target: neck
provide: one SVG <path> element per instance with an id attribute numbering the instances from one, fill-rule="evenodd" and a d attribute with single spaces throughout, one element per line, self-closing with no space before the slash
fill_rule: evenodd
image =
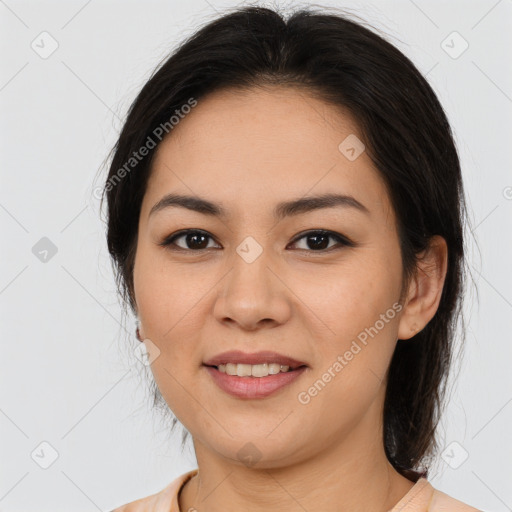
<path id="1" fill-rule="evenodd" d="M 386 458 L 383 446 L 381 428 L 379 435 L 372 438 L 370 433 L 375 434 L 375 418 L 367 418 L 354 430 L 340 442 L 330 445 L 320 453 L 290 465 L 277 467 L 260 462 L 251 468 L 220 456 L 194 438 L 194 446 L 200 472 L 184 486 L 179 498 L 180 511 L 196 510 L 202 512 L 224 512 L 228 510 L 248 510 L 255 512 L 277 509 L 293 512 L 315 511 L 330 512 L 383 512 L 391 510 L 414 484 L 396 471 Z"/>

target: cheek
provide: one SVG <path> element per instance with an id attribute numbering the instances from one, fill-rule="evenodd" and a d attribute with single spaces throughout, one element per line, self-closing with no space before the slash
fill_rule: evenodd
<path id="1" fill-rule="evenodd" d="M 171 272 L 161 260 L 141 250 L 138 254 L 134 269 L 134 281 L 135 295 L 144 336 L 152 340 L 161 352 L 151 365 L 151 371 L 158 387 L 169 408 L 176 414 L 181 422 L 188 426 L 190 415 L 194 416 L 190 404 L 191 396 L 197 395 L 194 365 L 200 366 L 200 358 L 193 340 L 193 333 L 197 333 L 199 328 L 196 318 L 202 305 L 199 299 L 206 291 L 201 292 L 182 272 Z M 200 413 L 194 421 L 200 421 Z"/>
<path id="2" fill-rule="evenodd" d="M 134 288 L 139 317 L 148 337 L 152 334 L 156 338 L 163 339 L 170 335 L 181 318 L 185 317 L 197 301 L 197 293 L 196 289 L 181 271 L 170 271 L 160 250 L 151 250 L 143 246 L 138 249 L 134 269 Z"/>
<path id="3" fill-rule="evenodd" d="M 384 377 L 395 347 L 400 307 L 397 302 L 400 286 L 399 270 L 395 269 L 397 261 L 391 262 L 385 258 L 372 257 L 366 259 L 362 258 L 355 264 L 341 269 L 334 274 L 331 267 L 329 281 L 302 282 L 301 297 L 308 297 L 304 315 L 309 307 L 316 315 L 308 314 L 314 324 L 319 326 L 319 330 L 311 329 L 314 337 L 317 332 L 318 339 L 314 343 L 318 354 L 315 378 L 320 377 L 321 383 L 326 383 L 323 401 L 336 401 L 358 409 L 374 398 Z"/>
<path id="4" fill-rule="evenodd" d="M 294 289 L 307 308 L 303 309 L 303 314 L 310 310 L 308 315 L 318 328 L 318 333 L 323 339 L 332 340 L 332 343 L 326 343 L 327 348 L 335 346 L 339 349 L 370 327 L 395 304 L 399 296 L 401 279 L 397 262 L 370 253 L 354 261 L 348 261 L 346 265 L 338 265 L 336 269 L 329 267 L 322 271 L 310 273 L 314 278 L 294 279 Z M 397 323 L 392 319 L 397 316 L 394 309 L 387 316 L 386 328 L 379 323 L 379 330 L 388 331 L 389 324 Z"/>
<path id="5" fill-rule="evenodd" d="M 170 272 L 167 265 L 148 251 L 141 250 L 137 257 L 134 269 L 134 280 L 135 294 L 143 335 L 151 340 L 159 349 L 159 356 L 151 363 L 151 369 L 158 387 L 171 409 L 179 411 L 187 407 L 187 401 L 190 397 L 185 390 L 192 391 L 195 384 L 195 372 L 199 369 L 201 358 L 198 345 L 194 343 L 194 333 L 200 332 L 201 327 L 198 320 L 203 303 L 200 299 L 207 291 L 207 283 L 202 284 L 190 280 L 183 272 Z"/>

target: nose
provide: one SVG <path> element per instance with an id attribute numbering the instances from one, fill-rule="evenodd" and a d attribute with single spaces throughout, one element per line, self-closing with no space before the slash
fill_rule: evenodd
<path id="1" fill-rule="evenodd" d="M 276 327 L 285 323 L 290 318 L 292 306 L 289 288 L 284 284 L 283 279 L 265 256 L 264 251 L 256 260 L 249 263 L 237 255 L 234 258 L 233 267 L 221 281 L 219 290 L 214 307 L 214 316 L 219 322 L 249 331 L 253 331 L 258 329 Z"/>

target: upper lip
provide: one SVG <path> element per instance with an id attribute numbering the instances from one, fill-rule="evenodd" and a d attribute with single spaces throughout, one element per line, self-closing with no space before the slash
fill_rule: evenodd
<path id="1" fill-rule="evenodd" d="M 288 366 L 292 369 L 295 369 L 301 366 L 307 366 L 307 364 L 290 357 L 271 351 L 261 351 L 253 353 L 247 353 L 238 350 L 234 351 L 229 351 L 221 353 L 204 362 L 203 364 L 209 366 L 217 366 L 221 364 L 232 363 L 250 364 L 253 365 L 267 363 L 275 363 Z"/>

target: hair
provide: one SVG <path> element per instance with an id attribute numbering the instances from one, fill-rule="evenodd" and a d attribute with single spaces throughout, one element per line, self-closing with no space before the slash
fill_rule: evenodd
<path id="1" fill-rule="evenodd" d="M 388 371 L 383 417 L 384 445 L 387 458 L 398 472 L 413 481 L 429 473 L 426 464 L 438 449 L 436 430 L 443 407 L 448 373 L 453 361 L 454 341 L 459 317 L 463 317 L 462 300 L 466 271 L 463 229 L 467 217 L 459 159 L 451 129 L 441 105 L 428 82 L 404 54 L 378 34 L 339 12 L 332 14 L 307 8 L 295 11 L 287 18 L 272 9 L 260 7 L 242 7 L 226 13 L 197 30 L 157 67 L 131 105 L 119 137 L 112 150 L 113 156 L 101 198 L 108 201 L 107 244 L 124 308 L 137 314 L 133 283 L 133 273 L 140 211 L 157 146 L 127 172 L 120 173 L 133 154 L 155 137 L 155 127 L 169 125 L 169 117 L 193 99 L 198 101 L 217 90 L 249 90 L 259 87 L 281 86 L 298 88 L 350 114 L 355 119 L 368 155 L 384 180 L 396 217 L 403 268 L 403 291 L 416 273 L 420 254 L 428 247 L 432 236 L 439 235 L 446 240 L 448 248 L 447 272 L 438 309 L 429 323 L 409 340 L 398 340 Z M 155 386 L 155 405 L 163 398 Z"/>

